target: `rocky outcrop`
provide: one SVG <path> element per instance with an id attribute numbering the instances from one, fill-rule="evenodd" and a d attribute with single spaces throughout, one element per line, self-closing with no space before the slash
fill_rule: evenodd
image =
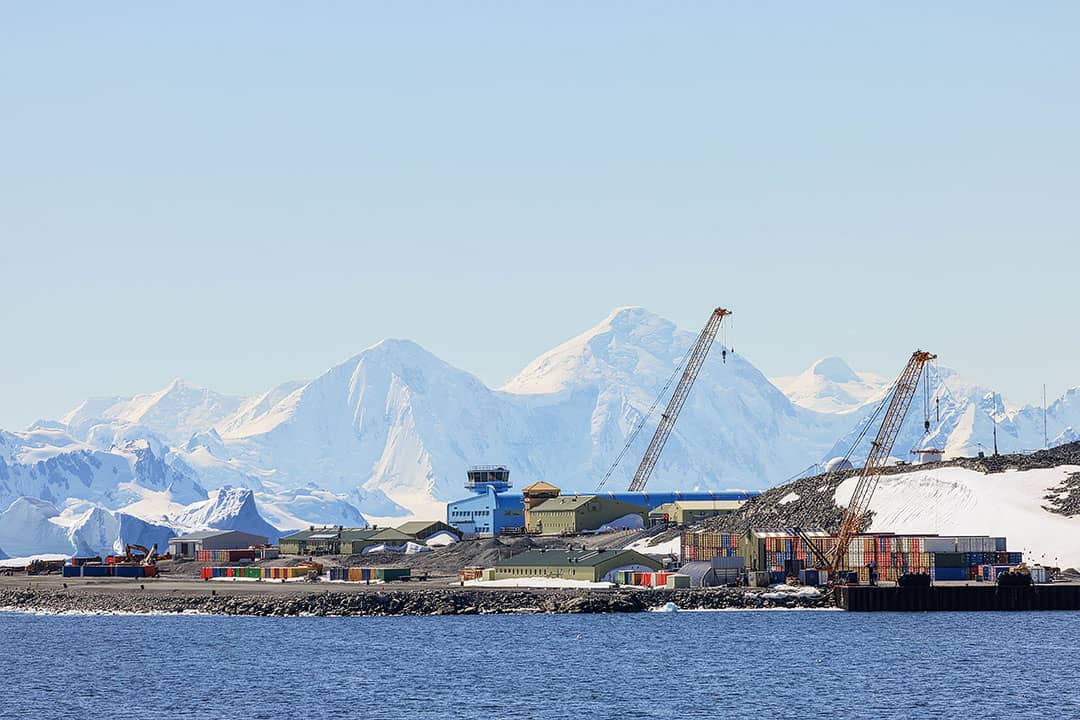
<path id="1" fill-rule="evenodd" d="M 816 597 L 796 596 L 777 597 L 778 593 L 742 588 L 698 590 L 615 590 L 611 591 L 443 590 L 350 592 L 318 591 L 240 595 L 218 594 L 211 587 L 204 592 L 159 594 L 151 590 L 99 593 L 33 589 L 0 591 L 0 609 L 40 612 L 129 613 L 175 614 L 192 612 L 225 615 L 283 616 L 362 616 L 572 613 L 629 613 L 646 611 L 672 602 L 680 609 L 702 609 L 825 608 L 834 606 L 831 593 L 824 592 Z"/>

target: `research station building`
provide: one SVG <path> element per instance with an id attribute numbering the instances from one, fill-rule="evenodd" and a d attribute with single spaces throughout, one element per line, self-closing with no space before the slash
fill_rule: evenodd
<path id="1" fill-rule="evenodd" d="M 618 571 L 646 572 L 661 570 L 661 562 L 632 550 L 607 550 L 602 548 L 588 550 L 532 549 L 497 563 L 494 568 L 494 579 L 541 577 L 599 582 L 604 581 L 613 582 Z"/>

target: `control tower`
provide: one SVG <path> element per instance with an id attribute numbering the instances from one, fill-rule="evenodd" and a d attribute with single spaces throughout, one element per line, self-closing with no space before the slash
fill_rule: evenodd
<path id="1" fill-rule="evenodd" d="M 512 485 L 510 479 L 510 469 L 503 465 L 476 465 L 468 468 L 465 488 L 479 494 L 487 494 L 489 490 L 495 493 L 501 493 L 507 491 Z"/>

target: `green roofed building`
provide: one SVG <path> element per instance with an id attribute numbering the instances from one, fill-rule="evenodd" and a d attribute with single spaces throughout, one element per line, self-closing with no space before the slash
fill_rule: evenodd
<path id="1" fill-rule="evenodd" d="M 314 527 L 281 537 L 279 541 L 280 553 L 286 555 L 341 555 L 360 554 L 366 548 L 378 545 L 397 547 L 416 540 L 415 536 L 393 528 L 346 528 L 338 526 Z"/>
<path id="2" fill-rule="evenodd" d="M 649 512 L 650 523 L 669 522 L 685 525 L 697 523 L 709 517 L 729 514 L 741 508 L 746 502 L 742 499 L 733 500 L 678 500 L 660 505 Z"/>
<path id="3" fill-rule="evenodd" d="M 398 526 L 397 530 L 416 539 L 421 542 L 434 535 L 440 532 L 449 532 L 460 540 L 462 534 L 460 531 L 441 521 L 411 521 Z"/>
<path id="4" fill-rule="evenodd" d="M 370 528 L 346 528 L 339 526 L 329 526 L 327 527 L 314 527 L 280 537 L 279 542 L 280 553 L 284 555 L 301 555 L 352 554 L 369 545 L 379 544 L 371 539 L 378 531 Z"/>
<path id="5" fill-rule="evenodd" d="M 550 535 L 571 534 L 597 530 L 617 521 L 630 527 L 644 527 L 648 511 L 645 506 L 633 504 L 602 495 L 562 495 L 544 501 L 526 511 L 526 528 L 529 533 Z"/>
<path id="6" fill-rule="evenodd" d="M 497 563 L 494 568 L 494 579 L 542 577 L 588 581 L 592 582 L 613 581 L 617 571 L 624 570 L 638 572 L 658 571 L 662 567 L 658 561 L 635 551 L 595 549 L 587 550 L 541 549 L 529 550 Z"/>

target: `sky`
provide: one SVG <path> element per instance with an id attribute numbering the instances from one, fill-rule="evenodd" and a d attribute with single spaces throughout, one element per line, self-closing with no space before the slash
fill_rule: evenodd
<path id="1" fill-rule="evenodd" d="M 1078 192 L 1080 185 L 1080 44 L 1074 42 L 1080 7 L 1073 3 L 605 3 L 258 3 L 8 3 L 0 13 L 0 428 L 19 429 L 39 418 L 57 418 L 88 396 L 152 392 L 176 377 L 234 394 L 256 393 L 287 379 L 311 377 L 385 337 L 412 338 L 446 361 L 498 387 L 537 355 L 600 321 L 616 306 L 641 305 L 695 332 L 718 304 L 735 310 L 728 338 L 740 353 L 770 376 L 796 374 L 822 356 L 840 355 L 856 368 L 894 377 L 916 346 L 931 350 L 966 377 L 1026 403 L 1080 384 Z"/>

